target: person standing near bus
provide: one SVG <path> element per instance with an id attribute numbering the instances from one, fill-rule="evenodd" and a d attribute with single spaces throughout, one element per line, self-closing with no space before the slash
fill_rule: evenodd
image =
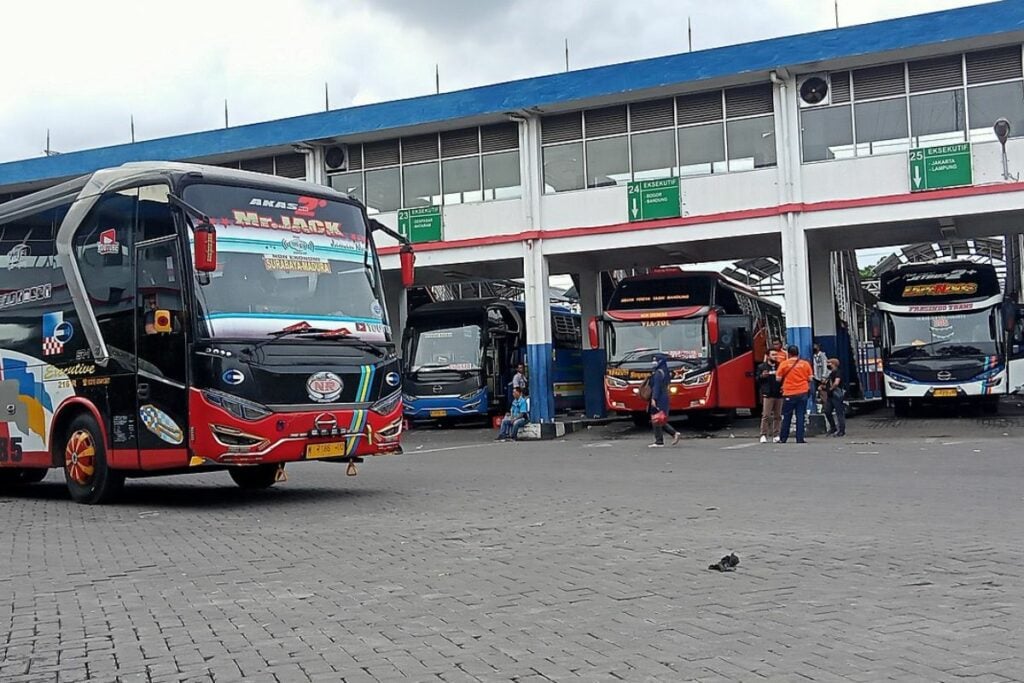
<path id="1" fill-rule="evenodd" d="M 762 415 L 760 427 L 760 443 L 767 443 L 770 438 L 775 443 L 779 442 L 782 406 L 783 402 L 780 383 L 776 375 L 778 364 L 775 353 L 771 351 L 758 368 L 757 373 L 759 392 L 762 402 Z"/>
<path id="2" fill-rule="evenodd" d="M 828 362 L 828 356 L 823 352 L 819 343 L 814 343 L 812 349 L 812 357 L 811 361 L 814 383 L 814 387 L 813 391 L 819 405 L 818 409 L 824 412 L 824 404 L 827 398 L 826 385 L 829 373 Z"/>
<path id="3" fill-rule="evenodd" d="M 790 432 L 792 418 L 796 416 L 796 443 L 805 443 L 805 415 L 807 406 L 809 385 L 812 378 L 813 372 L 810 364 L 799 356 L 799 348 L 792 344 L 787 349 L 788 359 L 780 363 L 775 374 L 782 386 L 783 405 L 782 410 L 782 421 L 780 435 L 780 443 L 786 443 Z"/>
<path id="4" fill-rule="evenodd" d="M 663 354 L 658 354 L 655 359 L 656 367 L 650 378 L 651 397 L 649 409 L 655 441 L 648 447 L 655 448 L 664 446 L 664 434 L 672 435 L 672 446 L 676 445 L 681 437 L 667 419 L 670 411 L 669 394 L 669 386 L 671 379 L 671 372 L 668 367 L 667 362 L 668 357 Z"/>
<path id="5" fill-rule="evenodd" d="M 516 366 L 516 371 L 510 383 L 513 390 L 518 389 L 522 391 L 526 391 L 528 387 L 528 381 L 525 372 L 525 365 L 521 363 Z"/>
<path id="6" fill-rule="evenodd" d="M 824 411 L 829 427 L 829 435 L 836 437 L 845 437 L 846 422 L 845 389 L 842 376 L 839 370 L 840 364 L 838 359 L 833 358 L 828 360 L 830 371 L 825 383 L 826 391 L 826 397 Z"/>

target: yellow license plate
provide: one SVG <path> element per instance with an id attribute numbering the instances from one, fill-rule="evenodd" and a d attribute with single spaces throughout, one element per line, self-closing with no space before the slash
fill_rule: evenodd
<path id="1" fill-rule="evenodd" d="M 933 392 L 933 396 L 939 398 L 955 398 L 958 394 L 957 389 L 935 389 Z"/>
<path id="2" fill-rule="evenodd" d="M 342 456 L 345 455 L 345 442 L 331 442 L 329 443 L 309 444 L 306 448 L 306 458 L 311 459 Z"/>
<path id="3" fill-rule="evenodd" d="M 431 410 L 429 414 L 432 417 L 438 417 L 442 418 L 447 416 L 447 410 Z"/>

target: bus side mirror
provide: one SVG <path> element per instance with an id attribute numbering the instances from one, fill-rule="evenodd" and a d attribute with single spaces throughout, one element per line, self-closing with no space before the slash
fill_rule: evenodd
<path id="1" fill-rule="evenodd" d="M 198 272 L 209 273 L 215 271 L 217 267 L 217 238 L 214 226 L 206 222 L 201 222 L 194 229 L 194 259 L 195 267 Z"/>
<path id="2" fill-rule="evenodd" d="M 876 309 L 871 311 L 869 319 L 869 326 L 870 334 L 873 344 L 877 347 L 881 346 L 882 338 L 882 314 Z"/>
<path id="3" fill-rule="evenodd" d="M 1006 301 L 1000 307 L 1000 311 L 1002 326 L 1004 331 L 1012 333 L 1016 326 L 1018 313 L 1016 304 Z"/>
<path id="4" fill-rule="evenodd" d="M 707 320 L 708 336 L 710 344 L 714 345 L 719 343 L 719 334 L 718 315 L 717 311 L 713 310 L 708 313 Z"/>
<path id="5" fill-rule="evenodd" d="M 600 348 L 599 318 L 595 316 L 590 318 L 588 322 L 588 329 L 590 349 L 596 349 Z"/>
<path id="6" fill-rule="evenodd" d="M 406 289 L 413 287 L 415 280 L 415 253 L 410 245 L 406 244 L 401 247 L 399 255 L 400 257 L 402 285 Z"/>

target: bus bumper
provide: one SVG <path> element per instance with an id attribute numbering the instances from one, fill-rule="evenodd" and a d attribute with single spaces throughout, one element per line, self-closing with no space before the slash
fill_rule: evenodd
<path id="1" fill-rule="evenodd" d="M 420 420 L 444 418 L 471 417 L 487 416 L 489 408 L 488 392 L 484 389 L 476 392 L 471 396 L 465 397 L 452 395 L 438 396 L 422 396 L 406 395 L 404 401 L 404 415 L 411 420 Z"/>
<path id="2" fill-rule="evenodd" d="M 401 452 L 400 437 L 403 427 L 402 402 L 398 401 L 385 415 L 366 409 L 316 409 L 274 413 L 256 420 L 243 420 L 219 406 L 209 403 L 199 390 L 190 390 L 189 467 L 282 463 L 306 460 L 348 460 L 367 455 L 395 454 Z"/>
<path id="3" fill-rule="evenodd" d="M 712 389 L 713 384 L 709 381 L 706 383 L 689 387 L 679 382 L 673 382 L 669 387 L 669 400 L 671 412 L 682 412 L 692 410 L 702 410 L 714 408 L 715 404 Z M 606 384 L 605 389 L 606 405 L 609 410 L 624 413 L 646 412 L 650 406 L 639 396 L 639 384 L 631 384 L 627 387 L 613 387 Z"/>
<path id="4" fill-rule="evenodd" d="M 919 399 L 939 401 L 988 397 L 1007 393 L 1007 379 L 1005 370 L 1001 370 L 996 373 L 966 381 L 924 383 L 887 372 L 883 373 L 886 396 L 891 399 Z"/>

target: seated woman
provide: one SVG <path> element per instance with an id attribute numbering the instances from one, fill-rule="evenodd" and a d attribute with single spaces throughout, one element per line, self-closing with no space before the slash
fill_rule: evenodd
<path id="1" fill-rule="evenodd" d="M 513 389 L 513 401 L 509 411 L 502 420 L 496 441 L 506 441 L 510 439 L 516 442 L 518 433 L 522 426 L 528 421 L 529 415 L 529 402 L 520 388 Z"/>

